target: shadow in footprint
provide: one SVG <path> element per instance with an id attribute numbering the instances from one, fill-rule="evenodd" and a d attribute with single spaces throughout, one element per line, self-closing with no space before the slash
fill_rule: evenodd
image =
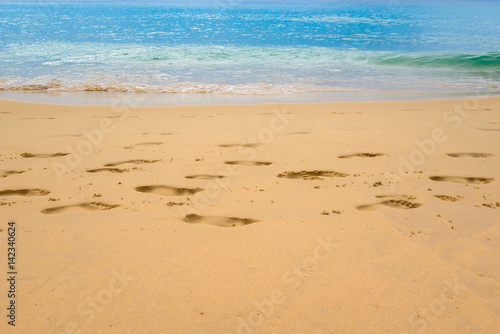
<path id="1" fill-rule="evenodd" d="M 312 180 L 317 180 L 322 178 L 320 177 L 346 177 L 350 175 L 348 174 L 332 171 L 320 171 L 316 170 L 314 171 L 303 171 L 297 172 L 287 171 L 277 176 L 279 178 L 295 179 Z"/>
<path id="2" fill-rule="evenodd" d="M 135 190 L 139 192 L 165 196 L 177 196 L 192 195 L 204 190 L 201 188 L 178 188 L 169 186 L 161 185 L 153 185 L 151 186 L 144 186 L 136 187 Z"/>
<path id="3" fill-rule="evenodd" d="M 430 179 L 434 181 L 443 182 L 461 183 L 470 184 L 486 184 L 490 183 L 494 181 L 494 178 L 489 178 L 467 177 L 463 177 L 441 176 L 431 176 Z"/>
<path id="4" fill-rule="evenodd" d="M 382 199 L 387 198 L 399 200 L 415 200 L 416 198 L 416 196 L 410 195 L 377 195 L 376 198 L 378 198 Z"/>
<path id="5" fill-rule="evenodd" d="M 161 142 L 143 142 L 145 143 L 140 143 L 124 147 L 124 149 L 132 149 L 136 148 L 140 146 L 147 146 L 145 147 L 152 146 L 157 146 L 165 144 Z"/>
<path id="6" fill-rule="evenodd" d="M 190 214 L 185 216 L 186 217 L 182 220 L 186 223 L 193 224 L 204 224 L 211 225 L 219 227 L 233 227 L 244 226 L 252 224 L 258 222 L 258 220 L 246 218 L 226 217 L 219 217 L 201 216 L 194 214 Z"/>
<path id="7" fill-rule="evenodd" d="M 377 209 L 382 205 L 388 207 L 396 209 L 413 209 L 421 207 L 423 205 L 420 203 L 414 203 L 409 201 L 398 199 L 393 199 L 374 204 L 367 205 L 363 205 L 356 207 L 357 210 L 364 211 L 373 211 Z"/>
<path id="8" fill-rule="evenodd" d="M 174 134 L 172 133 L 141 133 L 141 135 L 156 135 L 169 136 Z"/>
<path id="9" fill-rule="evenodd" d="M 46 137 L 53 138 L 75 138 L 82 137 L 85 135 L 79 134 L 68 134 L 66 135 L 58 135 L 48 136 Z"/>
<path id="10" fill-rule="evenodd" d="M 452 196 L 444 195 L 435 195 L 433 196 L 441 200 L 446 201 L 453 202 L 457 202 L 458 200 L 458 198 Z"/>
<path id="11" fill-rule="evenodd" d="M 254 161 L 226 161 L 225 164 L 232 165 L 252 166 L 267 166 L 272 164 L 272 162 Z"/>
<path id="12" fill-rule="evenodd" d="M 227 176 L 217 175 L 191 175 L 189 176 L 185 176 L 185 178 L 190 179 L 207 180 L 213 180 L 225 178 Z"/>
<path id="13" fill-rule="evenodd" d="M 386 154 L 382 153 L 358 153 L 354 154 L 344 155 L 338 156 L 338 158 L 343 159 L 357 157 L 366 158 L 370 158 L 383 156 Z"/>
<path id="14" fill-rule="evenodd" d="M 389 200 L 379 203 L 388 207 L 399 209 L 413 209 L 421 207 L 423 205 L 420 203 L 414 203 L 409 201 L 403 200 Z"/>
<path id="15" fill-rule="evenodd" d="M 41 189 L 19 189 L 15 190 L 6 190 L 0 191 L 0 197 L 5 196 L 25 196 L 29 197 L 34 196 L 43 196 L 47 195 L 51 192 L 50 191 Z"/>
<path id="16" fill-rule="evenodd" d="M 271 115 L 275 116 L 279 114 L 275 113 L 265 112 L 267 113 L 259 113 L 262 115 Z M 282 113 L 278 113 L 281 114 L 293 114 L 290 112 L 284 112 Z"/>
<path id="17" fill-rule="evenodd" d="M 95 169 L 87 170 L 88 173 L 95 173 L 104 172 L 119 173 L 127 172 L 131 171 L 128 169 L 110 168 L 98 168 L 100 169 Z"/>
<path id="18" fill-rule="evenodd" d="M 131 160 L 118 162 L 114 163 L 110 163 L 103 165 L 106 167 L 114 167 L 119 166 L 125 164 L 150 164 L 161 161 L 162 160 L 150 160 L 134 159 L 136 160 Z"/>
<path id="19" fill-rule="evenodd" d="M 62 157 L 70 154 L 68 153 L 64 153 L 46 154 L 37 154 L 27 153 L 23 153 L 22 152 L 21 157 L 26 158 L 49 158 Z"/>
<path id="20" fill-rule="evenodd" d="M 0 171 L 0 178 L 2 178 L 12 175 L 16 175 L 21 174 L 27 172 L 25 171 Z"/>
<path id="21" fill-rule="evenodd" d="M 311 132 L 301 131 L 303 132 L 295 132 L 287 133 L 287 135 L 305 135 L 313 133 Z"/>
<path id="22" fill-rule="evenodd" d="M 466 157 L 479 158 L 487 158 L 493 156 L 493 154 L 485 153 L 480 153 L 473 152 L 469 153 L 448 153 L 447 155 L 451 157 L 458 158 Z"/>
<path id="23" fill-rule="evenodd" d="M 84 203 L 73 205 L 54 207 L 42 210 L 41 212 L 45 214 L 58 214 L 71 211 L 83 210 L 86 211 L 103 211 L 112 209 L 121 206 L 119 205 L 112 205 L 100 202 L 90 202 L 88 203 Z"/>
<path id="24" fill-rule="evenodd" d="M 241 147 L 250 148 L 254 148 L 262 146 L 262 144 L 256 143 L 249 143 L 245 144 L 221 144 L 217 146 L 224 148 Z"/>

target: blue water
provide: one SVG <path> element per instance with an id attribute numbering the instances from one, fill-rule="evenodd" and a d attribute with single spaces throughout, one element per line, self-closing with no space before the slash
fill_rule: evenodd
<path id="1" fill-rule="evenodd" d="M 318 92 L 473 92 L 500 94 L 500 1 L 313 1 L 254 1 L 231 0 L 187 1 L 180 2 L 164 1 L 131 2 L 115 1 L 56 1 L 12 2 L 0 1 L 0 91 L 76 91 L 244 94 L 282 94 Z"/>

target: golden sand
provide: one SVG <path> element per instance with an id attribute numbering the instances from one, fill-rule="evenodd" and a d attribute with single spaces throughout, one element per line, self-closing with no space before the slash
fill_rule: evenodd
<path id="1" fill-rule="evenodd" d="M 2 277 L 6 274 L 8 220 L 17 222 L 17 316 L 15 329 L 7 325 L 8 283 L 4 278 L 0 282 L 1 333 L 498 333 L 500 318 L 500 97 L 437 101 L 181 107 L 123 107 L 69 106 L 0 101 L 0 253 Z"/>

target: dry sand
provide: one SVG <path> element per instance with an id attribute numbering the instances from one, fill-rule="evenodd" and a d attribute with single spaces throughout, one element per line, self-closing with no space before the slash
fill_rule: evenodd
<path id="1" fill-rule="evenodd" d="M 124 107 L 66 106 L 0 101 L 0 257 L 3 278 L 7 271 L 7 222 L 13 219 L 17 225 L 17 270 L 16 327 L 7 326 L 7 280 L 0 282 L 1 333 L 499 333 L 500 315 L 500 98 L 476 99 L 409 102 L 177 107 Z"/>

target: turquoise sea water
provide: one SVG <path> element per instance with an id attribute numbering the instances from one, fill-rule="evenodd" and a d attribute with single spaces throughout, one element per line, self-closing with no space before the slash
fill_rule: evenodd
<path id="1" fill-rule="evenodd" d="M 72 91 L 244 94 L 255 95 L 321 92 L 480 92 L 500 95 L 500 1 L 305 1 L 272 1 L 215 0 L 211 1 L 154 1 L 126 3 L 122 1 L 65 1 L 0 2 L 0 91 Z"/>

